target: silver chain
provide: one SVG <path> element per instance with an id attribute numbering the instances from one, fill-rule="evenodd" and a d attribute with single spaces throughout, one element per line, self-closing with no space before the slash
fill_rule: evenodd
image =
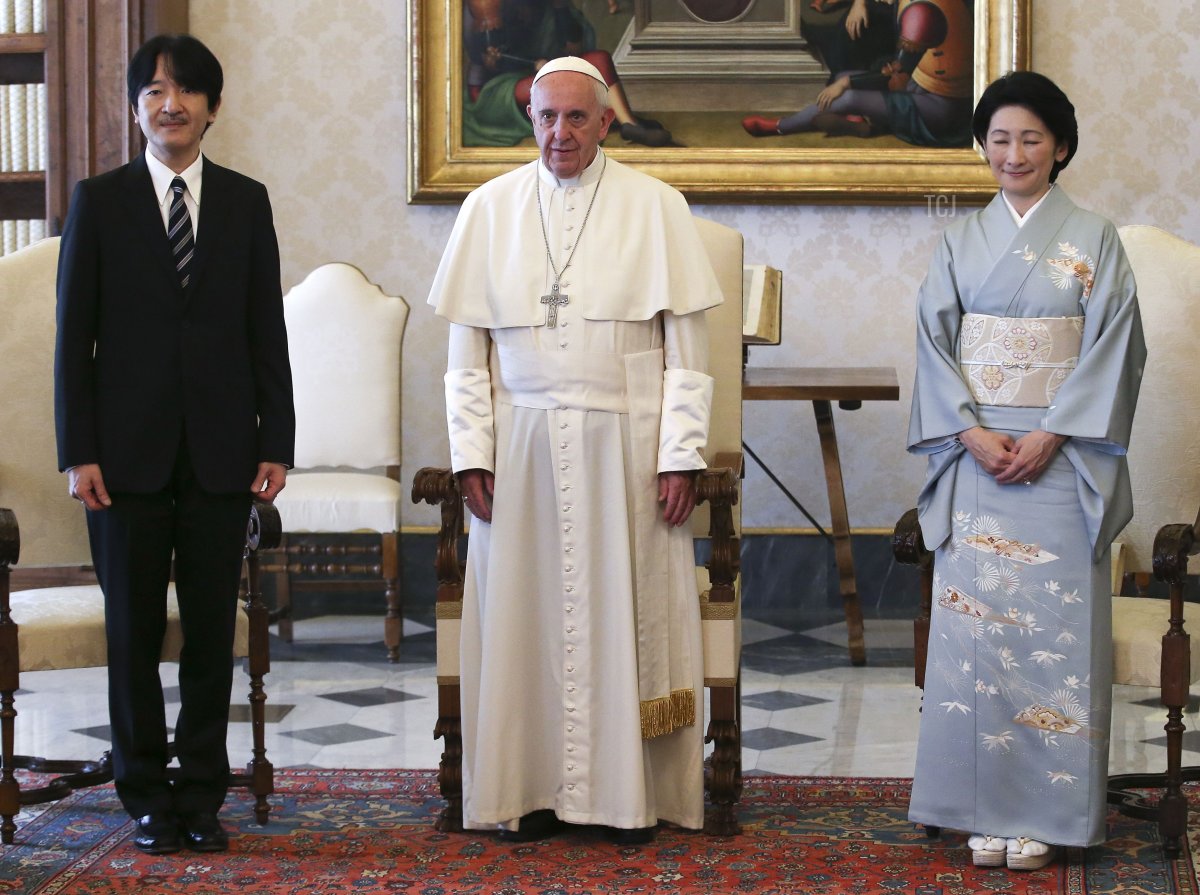
<path id="1" fill-rule="evenodd" d="M 540 172 L 536 173 L 535 186 L 540 223 L 547 257 L 555 276 L 555 285 L 557 286 L 570 264 L 577 249 L 585 227 L 598 194 L 607 163 L 607 156 L 603 156 L 603 162 L 601 171 L 596 183 L 595 189 L 585 212 L 584 218 L 576 235 L 575 243 L 561 271 L 556 268 L 554 262 L 548 239 L 546 225 L 540 195 Z"/>

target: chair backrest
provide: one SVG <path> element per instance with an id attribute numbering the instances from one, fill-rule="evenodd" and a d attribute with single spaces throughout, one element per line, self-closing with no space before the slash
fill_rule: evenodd
<path id="1" fill-rule="evenodd" d="M 20 522 L 22 567 L 53 565 L 80 565 L 90 562 L 85 520 L 80 505 L 68 497 L 66 478 L 56 470 L 56 457 L 53 388 L 53 359 L 55 339 L 56 275 L 60 240 L 56 237 L 40 241 L 0 259 L 0 399 L 0 506 L 12 508 Z"/>
<path id="2" fill-rule="evenodd" d="M 742 332 L 743 238 L 741 232 L 701 217 L 693 217 L 725 299 L 721 305 L 708 311 L 706 315 L 709 339 L 709 373 L 715 380 L 711 422 L 706 456 L 710 463 L 718 453 L 741 452 L 742 432 Z M 703 504 L 694 516 L 694 531 L 697 536 L 707 536 L 709 523 L 707 506 Z M 733 507 L 735 527 L 740 532 L 741 508 L 739 503 Z"/>
<path id="3" fill-rule="evenodd" d="M 1200 318 L 1195 303 L 1200 294 L 1200 247 L 1153 226 L 1129 225 L 1118 230 L 1137 280 L 1139 302 L 1149 351 L 1129 451 L 1135 510 L 1133 519 L 1118 539 L 1127 547 L 1126 571 L 1151 571 L 1153 539 L 1162 524 L 1194 522 L 1200 509 L 1200 388 L 1196 373 L 1197 346 L 1200 342 Z M 1198 571 L 1198 561 L 1193 557 L 1190 571 Z"/>
<path id="4" fill-rule="evenodd" d="M 403 298 L 386 294 L 353 265 L 337 262 L 321 265 L 288 292 L 284 299 L 297 421 L 295 460 L 297 468 L 340 466 L 362 469 L 401 465 L 401 344 L 410 308 Z"/>

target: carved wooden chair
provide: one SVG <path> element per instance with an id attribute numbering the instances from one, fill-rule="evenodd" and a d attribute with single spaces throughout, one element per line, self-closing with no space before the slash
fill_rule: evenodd
<path id="1" fill-rule="evenodd" d="M 74 789 L 111 780 L 108 752 L 95 761 L 67 761 L 14 755 L 15 697 L 21 671 L 95 667 L 106 665 L 103 597 L 89 564 L 90 554 L 82 509 L 67 496 L 65 478 L 55 471 L 52 368 L 46 361 L 53 351 L 55 326 L 55 285 L 59 240 L 52 237 L 0 259 L 0 294 L 5 295 L 5 326 L 0 327 L 0 386 L 6 398 L 0 405 L 0 607 L 0 840 L 12 843 L 19 806 L 60 799 Z M 254 743 L 246 773 L 233 775 L 233 785 L 249 787 L 256 800 L 256 817 L 265 824 L 269 809 L 266 797 L 273 792 L 273 769 L 266 759 L 262 677 L 269 669 L 266 608 L 258 598 L 256 558 L 252 558 L 244 602 L 247 613 L 239 614 L 234 656 L 247 656 L 251 681 L 250 704 Z M 252 557 L 259 545 L 269 546 L 278 531 L 277 517 L 269 506 L 253 511 L 249 543 Z M 172 593 L 162 657 L 177 660 L 183 639 Z M 50 776 L 48 783 L 24 788 L 13 772 L 19 768 Z M 10 575 L 19 554 L 25 558 L 22 568 Z M 18 517 L 24 524 L 23 538 L 16 525 Z"/>
<path id="2" fill-rule="evenodd" d="M 1200 605 L 1182 600 L 1189 559 L 1200 546 L 1200 391 L 1195 388 L 1195 344 L 1200 337 L 1200 323 L 1195 314 L 1196 283 L 1200 280 L 1200 248 L 1156 227 L 1134 225 L 1120 228 L 1121 238 L 1137 279 L 1140 306 L 1149 354 L 1128 456 L 1134 491 L 1134 517 L 1113 546 L 1113 605 L 1114 683 L 1159 687 L 1167 716 L 1167 768 L 1164 773 L 1118 775 L 1109 779 L 1109 801 L 1131 816 L 1157 819 L 1167 854 L 1177 854 L 1187 825 L 1187 802 L 1179 787 L 1183 781 L 1200 780 L 1200 767 L 1182 768 L 1183 712 L 1189 701 L 1189 684 L 1200 679 L 1200 650 L 1191 650 L 1188 629 L 1200 630 Z M 1169 599 L 1153 599 L 1144 595 L 1150 575 L 1167 585 Z M 1146 789 L 1163 789 L 1161 800 L 1148 798 Z M 1200 572 L 1200 563 L 1191 562 L 1191 573 Z"/>
<path id="3" fill-rule="evenodd" d="M 279 549 L 268 556 L 262 570 L 275 575 L 276 594 L 275 611 L 281 639 L 290 643 L 293 637 L 292 590 L 382 589 L 385 597 L 384 641 L 389 661 L 398 661 L 402 630 L 399 533 L 403 490 L 399 481 L 401 457 L 401 346 L 409 308 L 403 298 L 387 295 L 352 264 L 328 263 L 318 267 L 284 297 L 297 421 L 295 460 L 297 468 L 276 501 L 285 531 Z"/>
<path id="4" fill-rule="evenodd" d="M 1149 353 L 1128 455 L 1134 490 L 1134 518 L 1113 545 L 1113 683 L 1159 687 L 1167 716 L 1167 768 L 1164 773 L 1115 775 L 1109 779 L 1108 800 L 1126 814 L 1157 820 L 1167 854 L 1177 855 L 1187 822 L 1187 802 L 1180 790 L 1181 782 L 1200 780 L 1200 767 L 1182 768 L 1182 714 L 1189 700 L 1189 684 L 1200 679 L 1200 654 L 1191 650 L 1186 624 L 1200 621 L 1200 606 L 1183 600 L 1189 557 L 1200 551 L 1200 521 L 1159 526 L 1166 519 L 1192 519 L 1200 503 L 1200 392 L 1195 389 L 1194 347 L 1200 336 L 1200 322 L 1194 312 L 1194 296 L 1200 277 L 1200 248 L 1154 227 L 1125 226 L 1119 231 L 1138 282 L 1139 301 Z M 914 626 L 916 683 L 923 687 L 932 590 L 932 555 L 924 548 L 915 510 L 908 511 L 896 526 L 892 546 L 898 561 L 917 565 L 922 571 L 922 604 Z M 1168 586 L 1169 599 L 1144 597 L 1151 575 Z M 1149 799 L 1146 789 L 1163 789 L 1161 798 Z"/>
<path id="5" fill-rule="evenodd" d="M 740 558 L 741 420 L 743 239 L 739 232 L 699 217 L 694 219 L 725 296 L 724 304 L 708 312 L 710 371 L 715 380 L 712 420 L 707 451 L 709 466 L 697 479 L 699 506 L 692 519 L 696 537 L 711 539 L 710 560 L 697 570 L 702 614 L 705 686 L 709 692 L 709 719 L 706 740 L 714 745 L 705 770 L 705 787 L 708 798 L 704 832 L 726 837 L 740 832 L 736 811 L 742 788 L 740 722 L 741 601 L 739 572 Z M 439 718 L 433 735 L 445 741 L 438 777 L 442 795 L 448 804 L 434 825 L 441 831 L 462 831 L 462 750 L 459 680 L 459 639 L 462 609 L 463 573 L 458 547 L 464 524 L 462 502 L 456 480 L 448 469 L 426 467 L 416 472 L 411 499 L 440 507 L 441 519 L 435 564 L 438 582 L 435 608 Z"/>

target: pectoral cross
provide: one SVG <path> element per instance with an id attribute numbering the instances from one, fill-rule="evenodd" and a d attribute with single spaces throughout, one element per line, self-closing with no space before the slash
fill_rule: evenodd
<path id="1" fill-rule="evenodd" d="M 557 321 L 557 312 L 559 307 L 567 305 L 569 301 L 568 295 L 560 292 L 559 285 L 556 281 L 552 287 L 551 293 L 540 298 L 540 302 L 547 305 L 547 312 L 546 327 L 555 329 Z"/>

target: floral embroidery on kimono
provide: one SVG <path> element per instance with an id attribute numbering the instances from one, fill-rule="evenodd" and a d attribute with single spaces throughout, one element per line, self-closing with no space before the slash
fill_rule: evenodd
<path id="1" fill-rule="evenodd" d="M 1083 288 L 1081 302 L 1086 301 L 1090 296 L 1094 282 L 1094 273 L 1095 263 L 1092 257 L 1082 252 L 1075 246 L 1068 242 L 1058 243 L 1059 257 L 1045 259 L 1050 268 L 1048 276 L 1057 288 L 1068 290 L 1075 280 L 1082 284 Z"/>

